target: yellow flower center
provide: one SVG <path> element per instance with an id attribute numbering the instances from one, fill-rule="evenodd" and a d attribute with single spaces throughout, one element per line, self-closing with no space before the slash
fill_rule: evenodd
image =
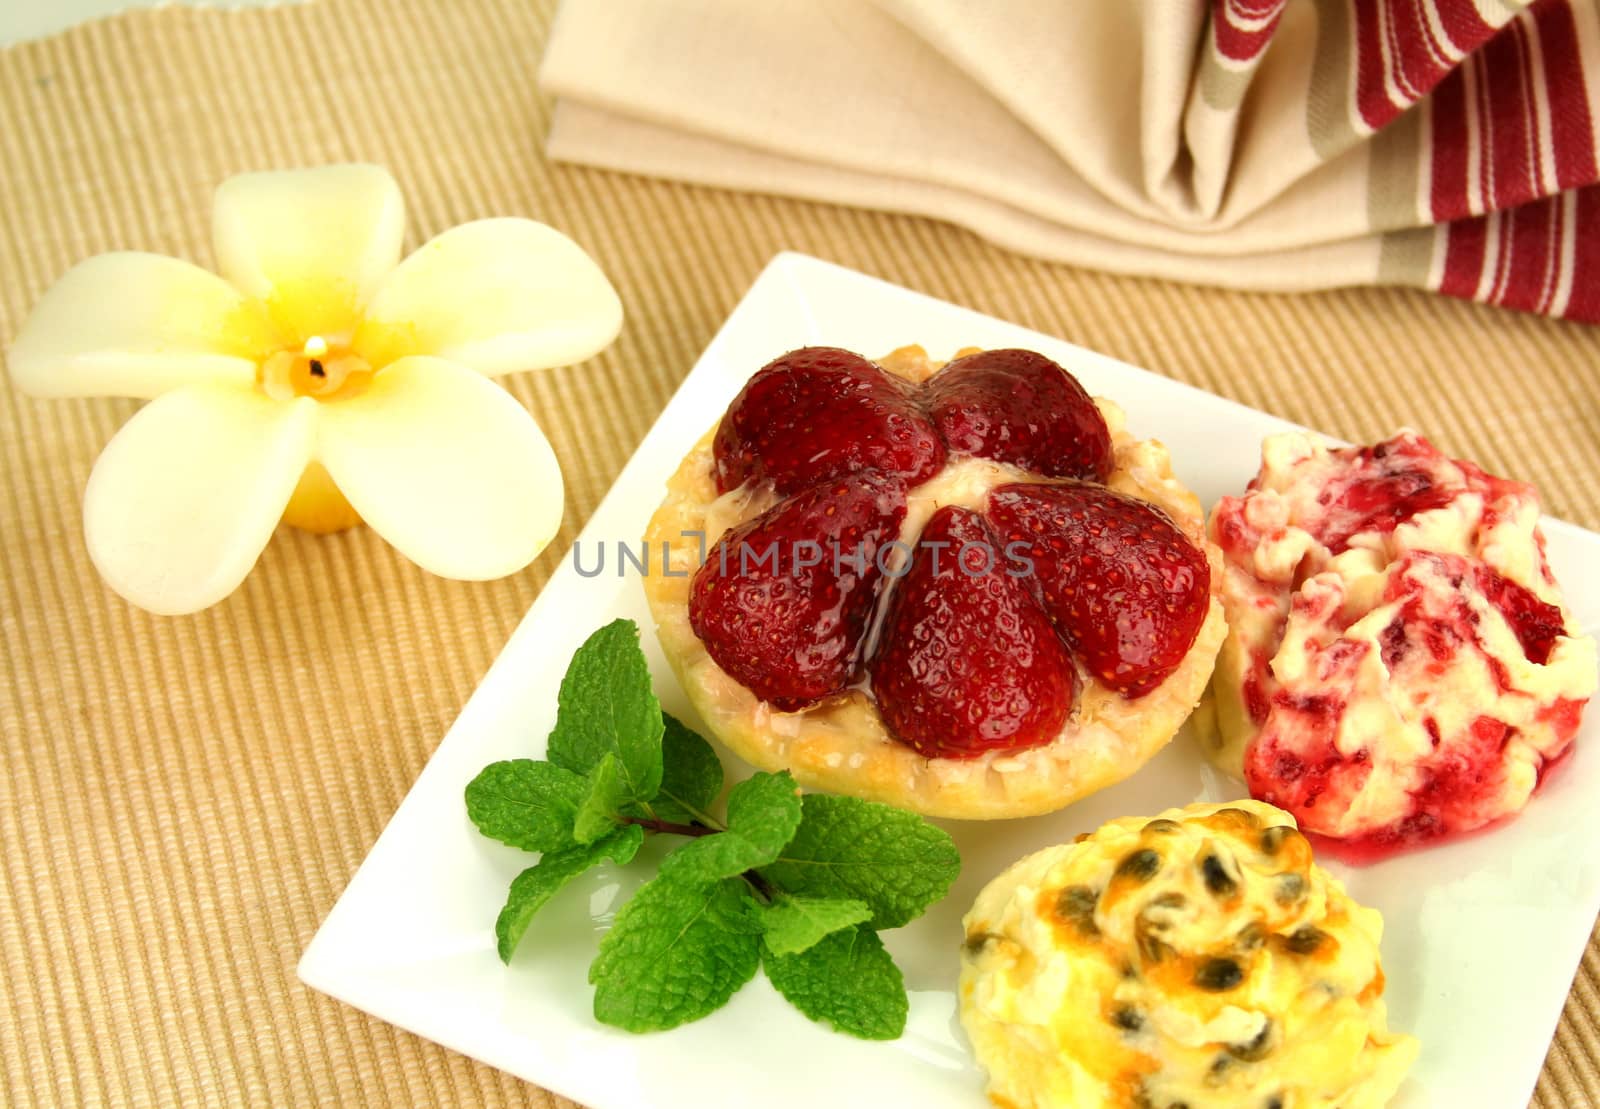
<path id="1" fill-rule="evenodd" d="M 278 400 L 288 400 L 303 396 L 324 400 L 351 395 L 364 389 L 373 372 L 369 364 L 340 340 L 313 335 L 299 351 L 281 350 L 268 357 L 259 367 L 257 377 L 258 385 L 268 396 Z"/>
<path id="2" fill-rule="evenodd" d="M 314 335 L 298 350 L 281 350 L 268 357 L 258 368 L 257 385 L 268 396 L 280 401 L 306 397 L 327 401 L 352 396 L 365 389 L 372 376 L 373 368 L 343 341 Z M 329 533 L 354 526 L 362 521 L 320 462 L 312 462 L 304 472 L 285 510 L 282 521 L 291 526 L 316 533 Z"/>

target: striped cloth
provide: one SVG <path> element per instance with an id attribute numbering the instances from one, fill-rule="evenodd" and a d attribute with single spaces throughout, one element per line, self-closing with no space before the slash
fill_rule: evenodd
<path id="1" fill-rule="evenodd" d="M 558 98 L 548 151 L 556 160 L 949 219 L 1011 249 L 1086 266 L 1236 287 L 1293 290 L 1371 283 L 1402 284 L 1569 319 L 1600 322 L 1600 0 L 1082 0 L 1071 5 L 999 0 L 565 0 L 542 66 L 541 84 Z"/>

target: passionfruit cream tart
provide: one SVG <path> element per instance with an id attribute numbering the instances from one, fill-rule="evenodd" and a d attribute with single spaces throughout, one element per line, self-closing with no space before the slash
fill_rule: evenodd
<path id="1" fill-rule="evenodd" d="M 1595 641 L 1579 631 L 1546 560 L 1538 495 L 1530 485 L 1489 475 L 1471 462 L 1449 459 L 1418 433 L 1405 431 L 1374 446 L 1331 448 L 1302 433 L 1267 438 L 1260 471 L 1243 496 L 1223 498 L 1210 516 L 1210 534 L 1225 559 L 1220 586 L 1230 630 L 1215 672 L 1215 733 L 1203 744 L 1213 761 L 1245 780 L 1251 794 L 1293 812 L 1302 828 L 1382 852 L 1481 827 L 1523 809 L 1543 775 L 1570 745 L 1597 680 Z"/>
<path id="2" fill-rule="evenodd" d="M 1377 911 L 1354 903 L 1341 884 L 1313 862 L 1311 846 L 1287 813 L 1261 802 L 1248 800 L 1168 810 L 1155 818 L 1118 818 L 1074 843 L 1031 854 L 990 882 L 966 916 L 959 999 L 961 1021 L 988 1076 L 991 1100 L 1010 1109 L 1376 1109 L 1389 1101 L 1418 1053 L 1415 1039 L 1388 1030 L 1379 953 L 1382 921 Z"/>
<path id="3" fill-rule="evenodd" d="M 1022 350 L 967 351 L 945 366 L 909 346 L 876 363 L 841 349 L 812 347 L 784 354 L 755 374 L 715 427 L 685 456 L 646 532 L 651 548 L 670 550 L 667 572 L 645 577 L 645 587 L 664 652 L 703 721 L 728 747 L 758 768 L 788 770 L 806 786 L 882 801 L 930 815 L 961 818 L 1019 817 L 1050 811 L 1131 774 L 1172 737 L 1204 692 L 1226 626 L 1215 591 L 1221 557 L 1206 539 L 1199 501 L 1174 478 L 1165 447 L 1130 435 L 1117 405 L 1091 397 L 1066 370 L 1040 354 Z"/>

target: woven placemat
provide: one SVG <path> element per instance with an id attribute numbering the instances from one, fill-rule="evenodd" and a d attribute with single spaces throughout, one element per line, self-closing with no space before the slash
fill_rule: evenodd
<path id="1" fill-rule="evenodd" d="M 140 248 L 208 262 L 209 192 L 234 171 L 363 158 L 392 166 L 410 199 L 412 242 L 476 216 L 523 213 L 549 220 L 586 244 L 614 279 L 631 314 L 619 343 L 587 366 L 506 380 L 539 416 L 567 471 L 569 504 L 562 538 L 533 569 L 497 583 L 463 585 L 424 575 L 364 529 L 326 539 L 281 532 L 241 591 L 191 619 L 157 619 L 128 608 L 99 582 L 79 531 L 81 488 L 97 451 L 135 407 L 130 401 L 35 401 L 0 386 L 0 638 L 0 1105 L 511 1106 L 570 1104 L 305 989 L 292 973 L 300 952 L 571 539 L 738 297 L 776 250 L 795 248 L 1051 333 L 1340 436 L 1369 440 L 1408 422 L 1492 469 L 1537 481 L 1553 514 L 1600 526 L 1600 331 L 1400 291 L 1360 290 L 1305 297 L 1253 296 L 1129 279 L 1035 263 L 936 223 L 550 166 L 540 152 L 549 109 L 532 84 L 553 5 L 519 0 L 324 0 L 262 12 L 136 12 L 0 55 L 0 341 L 9 341 L 40 290 L 77 259 L 112 248 Z M 1600 952 L 1590 946 L 1533 1103 L 1544 1108 L 1600 1102 Z"/>

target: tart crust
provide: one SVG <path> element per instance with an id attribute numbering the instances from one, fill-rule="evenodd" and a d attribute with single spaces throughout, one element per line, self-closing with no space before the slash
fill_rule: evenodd
<path id="1" fill-rule="evenodd" d="M 688 606 L 691 579 L 705 551 L 713 550 L 723 532 L 776 504 L 771 492 L 746 486 L 719 496 L 715 486 L 712 445 L 715 426 L 693 447 L 667 483 L 667 497 L 651 519 L 644 537 L 651 548 L 669 550 L 669 571 L 641 578 L 665 656 L 705 725 L 737 755 L 764 771 L 789 770 L 803 786 L 880 801 L 935 817 L 974 819 L 1023 817 L 1053 811 L 1132 774 L 1172 739 L 1206 690 L 1227 627 L 1216 591 L 1222 575 L 1220 552 L 1206 538 L 1200 501 L 1172 475 L 1168 450 L 1156 440 L 1138 440 L 1126 432 L 1124 414 L 1114 403 L 1096 397 L 1112 435 L 1116 466 L 1106 485 L 1160 507 L 1206 555 L 1211 566 L 1211 599 L 1206 620 L 1182 663 L 1152 692 L 1131 701 L 1080 672 L 1080 696 L 1059 735 L 1048 744 L 1016 752 L 990 752 L 970 759 L 926 758 L 890 737 L 871 697 L 856 687 L 801 712 L 783 713 L 761 700 L 716 665 L 690 626 Z M 911 493 L 901 539 L 913 541 L 934 509 L 950 502 L 978 507 L 995 484 L 1046 480 L 1004 465 L 961 457 Z M 913 345 L 878 361 L 884 369 L 914 381 L 924 380 L 941 366 Z"/>

